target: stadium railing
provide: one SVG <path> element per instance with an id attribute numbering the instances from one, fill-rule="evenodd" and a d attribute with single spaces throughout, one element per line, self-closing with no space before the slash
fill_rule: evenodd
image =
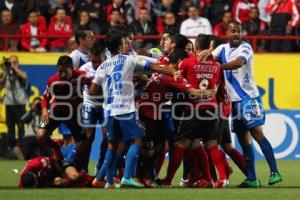
<path id="1" fill-rule="evenodd" d="M 263 35 L 257 35 L 253 36 L 243 36 L 243 40 L 244 39 L 251 41 L 252 47 L 254 52 L 258 52 L 258 41 L 267 40 L 287 40 L 296 41 L 300 44 L 300 36 L 281 36 Z M 14 35 L 4 34 L 0 34 L 0 40 L 4 39 L 4 51 L 7 51 L 8 49 L 9 40 L 12 39 L 31 38 L 44 38 L 53 39 L 57 38 L 61 39 L 65 38 L 67 39 L 71 38 L 69 36 L 53 35 L 34 36 L 26 35 Z M 134 37 L 134 39 L 153 40 L 153 39 L 157 40 L 161 39 L 159 35 L 139 35 Z M 98 39 L 105 39 L 107 35 L 96 35 L 95 38 Z M 191 39 L 196 37 L 190 37 Z M 220 37 L 224 39 L 226 38 L 224 37 Z"/>

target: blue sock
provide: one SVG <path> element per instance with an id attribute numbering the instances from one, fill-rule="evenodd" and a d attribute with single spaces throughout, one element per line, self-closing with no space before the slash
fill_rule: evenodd
<path id="1" fill-rule="evenodd" d="M 134 144 L 132 144 L 129 149 L 126 155 L 125 166 L 124 175 L 122 176 L 126 179 L 132 178 L 134 176 L 135 170 L 134 168 L 136 167 L 139 153 L 140 149 L 140 147 L 138 145 Z"/>
<path id="2" fill-rule="evenodd" d="M 261 141 L 258 142 L 259 145 L 268 163 L 270 168 L 270 172 L 273 173 L 278 173 L 278 169 L 277 167 L 275 158 L 272 146 L 271 145 L 267 139 L 267 138 L 264 137 Z"/>
<path id="3" fill-rule="evenodd" d="M 253 181 L 257 179 L 256 177 L 255 164 L 255 156 L 252 143 L 250 145 L 243 147 L 242 146 L 243 151 L 243 155 L 246 163 L 247 173 L 247 179 L 251 181 Z"/>
<path id="4" fill-rule="evenodd" d="M 98 181 L 102 180 L 105 174 L 107 177 L 107 182 L 111 184 L 114 182 L 110 180 L 114 180 L 110 177 L 110 173 L 108 169 L 111 168 L 112 162 L 114 155 L 114 151 L 110 149 L 108 149 L 105 155 L 105 157 L 104 161 L 100 170 L 97 174 L 97 176 L 96 176 Z"/>
<path id="5" fill-rule="evenodd" d="M 116 177 L 117 176 L 117 172 L 120 161 L 122 157 L 121 154 L 117 153 L 115 153 L 115 155 L 112 166 L 113 173 L 113 177 Z"/>

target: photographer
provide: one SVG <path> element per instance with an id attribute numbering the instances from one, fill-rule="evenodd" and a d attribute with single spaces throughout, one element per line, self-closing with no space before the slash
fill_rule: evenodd
<path id="1" fill-rule="evenodd" d="M 28 124 L 27 130 L 26 130 L 24 138 L 20 141 L 20 147 L 25 160 L 28 160 L 39 155 L 40 155 L 41 148 L 39 148 L 36 137 L 36 133 L 37 133 L 41 117 L 42 112 L 41 111 L 41 98 L 39 97 L 35 97 L 31 105 L 31 108 L 28 112 L 23 115 L 21 119 L 24 124 Z"/>
<path id="2" fill-rule="evenodd" d="M 6 109 L 6 122 L 8 130 L 8 145 L 10 152 L 15 151 L 16 144 L 16 136 L 15 125 L 19 126 L 18 127 L 18 138 L 20 142 L 24 136 L 24 125 L 21 120 L 21 118 L 25 113 L 25 105 L 27 104 L 28 100 L 25 89 L 25 85 L 27 82 L 27 76 L 26 72 L 22 71 L 19 66 L 18 56 L 12 55 L 9 59 L 4 62 L 5 78 L 2 86 L 0 89 L 6 88 L 6 94 L 4 98 L 4 102 Z"/>

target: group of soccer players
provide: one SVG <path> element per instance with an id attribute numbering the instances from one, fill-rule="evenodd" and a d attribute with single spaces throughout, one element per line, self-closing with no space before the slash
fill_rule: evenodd
<path id="1" fill-rule="evenodd" d="M 232 169 L 226 159 L 226 153 L 247 177 L 238 187 L 258 188 L 262 186 L 256 176 L 254 151 L 251 141 L 251 136 L 257 141 L 269 165 L 271 174 L 268 182 L 270 186 L 283 180 L 278 170 L 272 147 L 264 135 L 262 127 L 265 120 L 265 115 L 253 74 L 253 52 L 250 45 L 241 41 L 241 24 L 232 20 L 227 29 L 228 43 L 217 45 L 218 41 L 215 37 L 201 34 L 197 36 L 194 45 L 183 35 L 166 32 L 162 33 L 160 44 L 162 52 L 153 48 L 149 52 L 139 51 L 145 55 L 138 55 L 132 47 L 132 35 L 126 30 L 121 28 L 110 31 L 104 43 L 94 41 L 92 31 L 80 31 L 74 35 L 79 47 L 68 56 L 62 56 L 58 59 L 57 66 L 58 73 L 51 77 L 48 81 L 42 102 L 43 113 L 39 131 L 37 135 L 39 143 L 49 149 L 49 155 L 35 158 L 29 162 L 20 174 L 20 187 L 47 186 L 92 187 L 114 189 L 124 186 L 138 188 L 159 186 L 170 187 L 175 174 L 183 160 L 184 172 L 180 184 L 187 187 L 206 188 L 223 188 L 228 186 Z M 88 163 L 97 123 L 101 125 L 102 134 L 101 153 L 97 164 L 95 177 L 88 175 Z M 241 155 L 231 144 L 230 124 L 236 134 L 243 151 Z M 58 126 L 64 138 L 63 144 L 51 140 L 50 136 Z M 169 158 L 166 177 L 162 179 L 157 178 L 165 160 L 166 152 Z"/>

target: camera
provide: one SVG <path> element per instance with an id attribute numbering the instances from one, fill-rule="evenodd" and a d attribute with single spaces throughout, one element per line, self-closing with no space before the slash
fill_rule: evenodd
<path id="1" fill-rule="evenodd" d="M 11 68 L 11 64 L 8 58 L 3 57 L 3 59 L 1 65 L 0 65 L 2 69 L 6 71 L 7 72 L 9 72 Z"/>

